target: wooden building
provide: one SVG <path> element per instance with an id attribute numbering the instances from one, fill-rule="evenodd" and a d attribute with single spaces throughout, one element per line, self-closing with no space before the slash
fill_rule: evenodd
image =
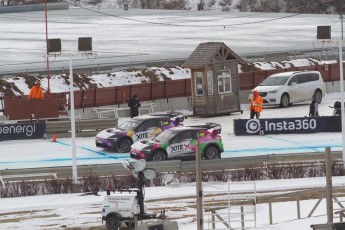
<path id="1" fill-rule="evenodd" d="M 205 43 L 202 43 L 196 48 L 188 59 L 184 62 L 183 67 L 191 69 L 191 79 L 193 106 L 193 113 L 197 116 L 211 116 L 224 114 L 228 114 L 234 112 L 241 112 L 239 98 L 239 84 L 238 63 L 244 63 L 244 61 L 222 42 L 209 42 Z"/>

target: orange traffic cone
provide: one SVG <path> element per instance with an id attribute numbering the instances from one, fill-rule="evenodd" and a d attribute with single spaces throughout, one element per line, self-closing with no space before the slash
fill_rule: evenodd
<path id="1" fill-rule="evenodd" d="M 52 140 L 54 142 L 58 141 L 56 139 L 56 135 L 53 135 Z"/>

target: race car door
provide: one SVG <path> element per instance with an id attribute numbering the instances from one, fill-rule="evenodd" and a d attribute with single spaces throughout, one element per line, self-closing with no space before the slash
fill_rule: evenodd
<path id="1" fill-rule="evenodd" d="M 169 159 L 170 158 L 186 158 L 194 156 L 195 154 L 196 147 L 197 131 L 191 130 L 187 130 L 177 134 L 171 141 L 169 146 L 167 149 Z"/>
<path id="2" fill-rule="evenodd" d="M 162 122 L 158 119 L 151 119 L 149 120 L 143 121 L 137 128 L 135 135 L 132 139 L 135 142 L 139 140 L 146 139 L 151 139 L 157 136 L 161 131 L 160 127 L 162 126 Z"/>

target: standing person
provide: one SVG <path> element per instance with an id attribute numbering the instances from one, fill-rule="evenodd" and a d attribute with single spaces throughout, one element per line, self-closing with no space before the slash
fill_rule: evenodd
<path id="1" fill-rule="evenodd" d="M 253 119 L 255 115 L 258 120 L 260 116 L 260 112 L 262 112 L 263 99 L 262 98 L 258 93 L 258 91 L 254 90 L 253 93 L 253 95 L 250 101 L 250 119 Z"/>
<path id="2" fill-rule="evenodd" d="M 318 113 L 318 103 L 316 101 L 314 96 L 313 95 L 309 110 L 309 116 L 316 116 L 320 115 Z"/>
<path id="3" fill-rule="evenodd" d="M 129 108 L 130 106 L 130 112 L 131 118 L 135 117 L 139 115 L 139 108 L 141 105 L 138 99 L 138 97 L 136 94 L 129 100 L 128 105 Z"/>
<path id="4" fill-rule="evenodd" d="M 42 100 L 44 99 L 44 95 L 43 91 L 41 87 L 41 83 L 38 79 L 35 83 L 35 84 L 30 90 L 28 97 L 29 100 L 34 99 L 38 100 Z"/>

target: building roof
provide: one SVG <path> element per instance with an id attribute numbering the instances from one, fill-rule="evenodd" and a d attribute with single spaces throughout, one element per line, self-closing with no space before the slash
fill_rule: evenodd
<path id="1" fill-rule="evenodd" d="M 241 64 L 245 63 L 243 59 L 241 58 L 222 42 L 207 42 L 205 43 L 200 43 L 190 56 L 183 64 L 184 67 L 191 68 L 204 67 L 211 64 L 216 63 L 223 62 L 231 60 L 236 60 Z"/>

